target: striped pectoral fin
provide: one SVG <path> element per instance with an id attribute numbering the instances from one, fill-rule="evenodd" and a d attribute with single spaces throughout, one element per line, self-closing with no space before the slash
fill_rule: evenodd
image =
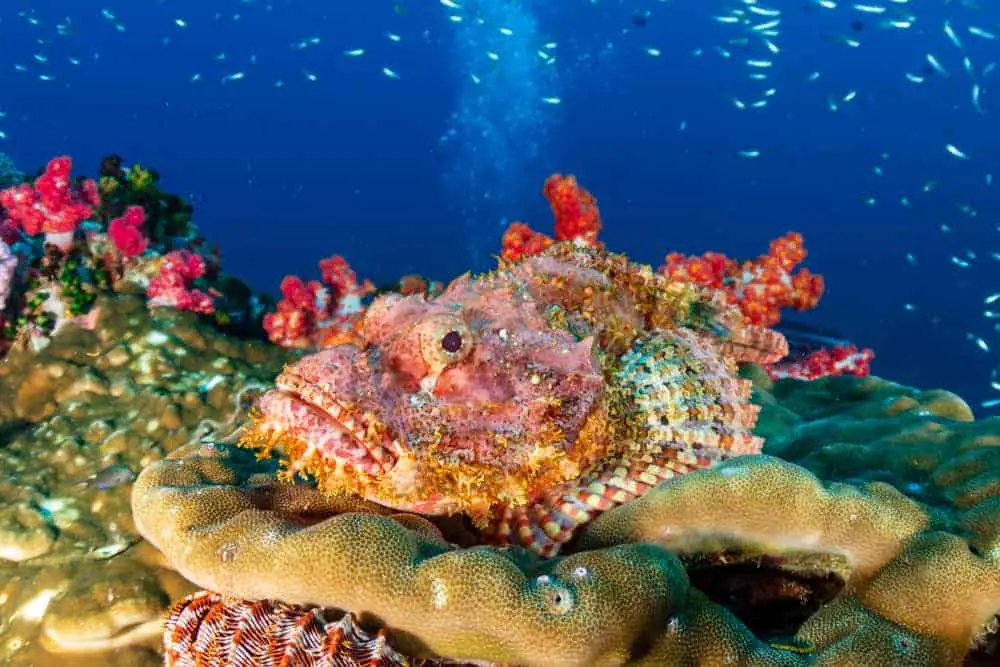
<path id="1" fill-rule="evenodd" d="M 544 557 L 555 556 L 565 544 L 571 540 L 579 528 L 603 512 L 640 497 L 656 485 L 699 467 L 696 462 L 686 463 L 675 451 L 665 450 L 658 454 L 646 454 L 632 458 L 620 458 L 606 464 L 589 476 L 565 485 L 560 491 L 530 505 L 514 508 L 504 508 L 490 530 L 490 537 L 499 542 L 518 544 Z"/>

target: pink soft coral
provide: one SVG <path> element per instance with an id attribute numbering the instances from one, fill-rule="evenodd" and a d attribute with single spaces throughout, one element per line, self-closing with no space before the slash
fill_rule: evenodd
<path id="1" fill-rule="evenodd" d="M 108 235 L 114 245 L 124 258 L 132 257 L 142 254 L 148 245 L 148 240 L 142 233 L 141 226 L 145 220 L 145 212 L 141 206 L 129 206 L 121 217 L 115 218 L 110 222 L 108 229 Z"/>
<path id="2" fill-rule="evenodd" d="M 147 290 L 148 304 L 152 306 L 166 306 L 198 313 L 211 314 L 215 309 L 211 295 L 198 289 L 191 288 L 190 283 L 204 275 L 206 268 L 205 260 L 201 256 L 186 250 L 177 250 L 169 253 L 163 258 L 158 275 L 150 280 Z"/>
<path id="3" fill-rule="evenodd" d="M 322 347 L 337 341 L 350 331 L 364 311 L 364 299 L 375 291 L 371 281 L 359 282 L 356 274 L 343 257 L 336 255 L 318 262 L 323 281 L 304 281 L 296 276 L 285 276 L 280 287 L 282 296 L 276 311 L 265 315 L 263 325 L 271 341 L 283 347 L 308 349 Z"/>
<path id="4" fill-rule="evenodd" d="M 42 174 L 35 181 L 33 185 L 25 183 L 0 191 L 0 204 L 5 208 L 10 219 L 29 236 L 46 233 L 46 241 L 67 252 L 72 245 L 74 232 L 80 223 L 92 215 L 95 208 L 101 204 L 97 184 L 92 180 L 86 178 L 74 184 L 70 179 L 72 163 L 69 157 L 63 156 L 51 160 Z"/>

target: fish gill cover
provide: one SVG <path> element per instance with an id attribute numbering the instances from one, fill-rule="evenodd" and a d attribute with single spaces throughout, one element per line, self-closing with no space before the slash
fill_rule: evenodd
<path id="1" fill-rule="evenodd" d="M 381 609 L 383 590 L 353 598 L 332 583 L 327 599 L 253 584 L 254 563 L 226 590 L 228 571 L 185 560 L 214 554 L 228 565 L 259 525 L 221 544 L 179 540 L 205 509 L 178 498 L 177 486 L 226 487 L 223 497 L 291 515 L 316 502 L 319 514 L 391 514 L 397 523 L 321 524 L 411 545 L 422 559 L 456 555 L 436 581 L 458 585 L 468 545 L 514 543 L 526 551 L 508 576 L 528 576 L 547 611 L 572 609 L 552 555 L 578 559 L 580 601 L 602 599 L 579 568 L 605 567 L 622 587 L 637 574 L 654 583 L 635 594 L 677 623 L 731 623 L 748 659 L 776 665 L 840 659 L 830 628 L 850 615 L 885 641 L 875 653 L 943 665 L 997 651 L 996 547 L 991 546 L 994 415 L 1000 412 L 1000 135 L 997 131 L 1000 6 L 974 0 L 427 0 L 48 3 L 28 0 L 0 9 L 0 493 L 0 662 L 42 665 L 67 652 L 81 665 L 160 659 L 153 646 L 181 665 L 202 650 L 250 649 L 223 617 L 309 628 L 305 640 L 273 631 L 283 651 L 345 645 L 345 660 L 405 664 L 408 655 L 547 664 L 642 661 L 642 651 L 679 660 L 709 659 L 644 636 L 609 634 L 566 653 L 558 642 L 532 655 L 549 631 L 520 615 L 506 654 L 488 628 L 477 642 L 429 643 L 436 617 L 400 612 L 380 635 L 362 614 Z M 819 480 L 866 485 L 863 524 L 877 526 L 878 555 L 832 538 L 817 547 L 832 563 L 799 562 L 768 533 L 766 558 L 748 559 L 738 526 L 710 547 L 659 539 L 660 505 L 740 490 L 744 478 L 802 494 L 801 530 L 850 506 L 854 485 L 826 494 Z M 661 594 L 693 585 L 715 600 L 739 597 L 741 566 L 781 570 L 753 593 L 802 602 L 782 623 L 760 624 L 771 610 Z M 259 479 L 306 479 L 350 499 L 284 497 Z M 898 582 L 925 574 L 957 594 L 937 607 Z M 604 622 L 644 633 L 660 612 L 629 611 Z M 174 605 L 163 646 L 156 639 L 169 604 L 191 592 L 191 581 L 210 589 Z M 763 448 L 786 461 L 719 463 Z M 253 466 L 235 442 L 277 458 Z M 460 512 L 469 525 L 437 525 L 441 513 Z M 569 618 L 564 640 L 593 636 Z M 316 605 L 359 614 L 325 618 Z M 776 514 L 759 498 L 749 516 Z M 924 616 L 962 619 L 942 629 Z M 359 574 L 377 567 L 356 553 Z"/>

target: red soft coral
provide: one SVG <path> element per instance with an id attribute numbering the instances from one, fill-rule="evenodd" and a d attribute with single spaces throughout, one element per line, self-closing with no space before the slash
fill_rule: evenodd
<path id="1" fill-rule="evenodd" d="M 803 380 L 813 380 L 825 377 L 848 374 L 858 376 L 867 376 L 870 372 L 870 365 L 875 353 L 869 348 L 860 349 L 853 345 L 839 345 L 832 348 L 816 350 L 800 360 L 778 364 L 768 368 L 768 374 L 773 379 L 793 378 Z"/>
<path id="2" fill-rule="evenodd" d="M 44 172 L 35 181 L 33 185 L 25 183 L 0 191 L 0 203 L 6 210 L 9 219 L 19 226 L 29 237 L 45 232 L 47 241 L 67 252 L 72 245 L 73 234 L 80 223 L 93 215 L 94 209 L 101 205 L 97 184 L 88 178 L 74 184 L 70 179 L 72 161 L 67 155 L 50 160 Z"/>
<path id="3" fill-rule="evenodd" d="M 543 194 L 549 202 L 555 219 L 554 232 L 556 241 L 571 240 L 581 242 L 594 247 L 602 247 L 597 240 L 597 236 L 603 226 L 595 197 L 580 185 L 573 175 L 565 176 L 557 173 L 550 176 L 543 185 Z"/>
<path id="4" fill-rule="evenodd" d="M 142 206 L 129 206 L 121 217 L 115 218 L 109 223 L 108 235 L 112 242 L 123 257 L 132 257 L 142 254 L 148 246 L 148 240 L 142 233 L 140 228 L 146 218 Z"/>
<path id="5" fill-rule="evenodd" d="M 296 276 L 285 276 L 280 287 L 282 296 L 276 311 L 265 315 L 263 325 L 271 341 L 283 347 L 304 349 L 321 347 L 328 341 L 336 339 L 352 329 L 364 311 L 364 298 L 374 292 L 374 285 L 369 281 L 359 282 L 356 274 L 343 257 L 336 255 L 319 261 L 319 266 L 323 281 L 304 281 Z"/>
<path id="6" fill-rule="evenodd" d="M 553 239 L 539 232 L 534 231 L 526 223 L 513 222 L 503 234 L 501 245 L 501 257 L 508 261 L 518 261 L 526 257 L 538 254 L 553 243 Z"/>
<path id="7" fill-rule="evenodd" d="M 772 326 L 780 322 L 780 309 L 790 307 L 800 311 L 815 307 L 824 289 L 823 278 L 804 269 L 792 274 L 793 270 L 807 255 L 801 233 L 791 232 L 771 242 L 768 254 L 740 263 L 718 253 L 706 253 L 700 257 L 671 253 L 658 271 L 674 279 L 724 291 L 730 303 L 738 305 L 747 324 Z"/>
<path id="8" fill-rule="evenodd" d="M 597 248 L 603 245 L 596 239 L 603 226 L 595 197 L 578 184 L 574 176 L 564 176 L 558 173 L 550 176 L 544 183 L 543 193 L 549 203 L 555 219 L 554 230 L 555 239 L 533 230 L 526 223 L 514 222 L 505 231 L 502 238 L 501 259 L 515 261 L 540 253 L 555 241 L 572 241 Z"/>
<path id="9" fill-rule="evenodd" d="M 150 280 L 147 290 L 148 305 L 153 306 L 167 306 L 182 310 L 206 314 L 211 314 L 215 310 L 211 295 L 198 289 L 191 288 L 191 283 L 204 275 L 206 267 L 205 261 L 201 256 L 186 250 L 178 250 L 168 253 L 162 260 L 158 274 Z"/>

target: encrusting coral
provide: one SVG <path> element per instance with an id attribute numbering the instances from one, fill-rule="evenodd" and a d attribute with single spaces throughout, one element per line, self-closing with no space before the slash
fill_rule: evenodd
<path id="1" fill-rule="evenodd" d="M 497 548 L 453 549 L 444 541 L 413 530 L 383 514 L 356 511 L 362 501 L 346 496 L 327 496 L 306 485 L 278 485 L 251 456 L 220 446 L 168 459 L 142 473 L 134 490 L 135 513 L 142 530 L 188 578 L 224 594 L 252 599 L 279 598 L 287 602 L 357 610 L 361 620 L 376 618 L 394 630 L 393 645 L 406 652 L 531 665 L 618 664 L 628 659 L 636 641 L 655 632 L 687 594 L 687 583 L 679 561 L 666 550 L 648 545 L 625 545 L 547 561 L 525 551 Z"/>

